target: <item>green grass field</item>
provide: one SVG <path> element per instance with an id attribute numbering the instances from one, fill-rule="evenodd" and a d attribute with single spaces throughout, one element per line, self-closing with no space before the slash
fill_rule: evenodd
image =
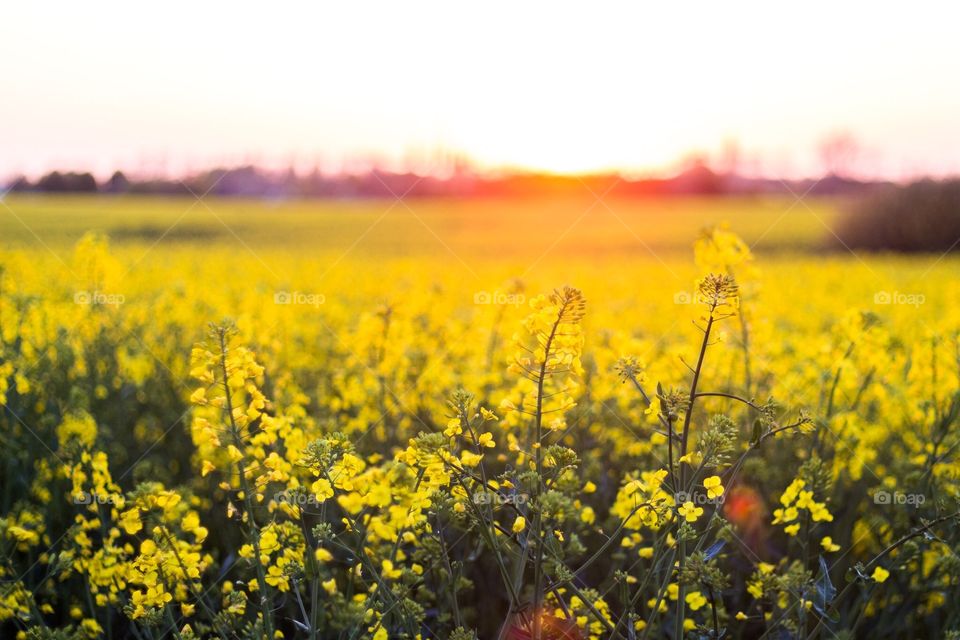
<path id="1" fill-rule="evenodd" d="M 237 199 L 122 196 L 60 196 L 19 194 L 7 196 L 0 208 L 0 245 L 9 248 L 45 244 L 52 248 L 71 246 L 90 229 L 107 234 L 114 246 L 189 243 L 246 243 L 252 246 L 306 248 L 321 254 L 349 250 L 357 256 L 414 256 L 436 252 L 507 257 L 543 253 L 584 256 L 685 251 L 702 227 L 727 221 L 756 251 L 811 250 L 824 246 L 839 213 L 836 200 L 810 200 L 798 203 L 788 197 L 720 198 L 683 197 L 638 199 L 546 198 L 454 200 L 446 199 L 348 201 L 316 200 L 266 201 Z"/>

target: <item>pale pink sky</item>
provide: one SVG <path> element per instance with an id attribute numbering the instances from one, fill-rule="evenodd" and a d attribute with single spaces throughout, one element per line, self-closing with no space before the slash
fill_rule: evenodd
<path id="1" fill-rule="evenodd" d="M 150 5 L 99 0 L 91 3 L 6 3 L 0 11 L 0 66 L 5 90 L 0 103 L 0 175 L 37 174 L 50 168 L 173 172 L 251 160 L 270 165 L 327 166 L 368 158 L 428 168 L 440 152 L 464 152 L 485 168 L 509 166 L 558 171 L 620 170 L 642 172 L 672 166 L 692 151 L 717 156 L 727 141 L 736 139 L 747 170 L 792 175 L 818 172 L 817 143 L 833 131 L 851 131 L 862 147 L 856 168 L 863 174 L 900 176 L 960 172 L 960 40 L 955 33 L 960 12 L 952 3 L 805 2 L 659 3 L 484 2 L 472 5 L 456 2 L 223 3 L 174 1 Z"/>

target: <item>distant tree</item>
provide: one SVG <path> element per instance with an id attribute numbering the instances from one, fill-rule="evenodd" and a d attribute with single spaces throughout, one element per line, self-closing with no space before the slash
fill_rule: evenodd
<path id="1" fill-rule="evenodd" d="M 63 176 L 57 171 L 53 171 L 39 178 L 36 186 L 38 190 L 48 192 L 61 192 L 66 190 L 66 182 Z"/>
<path id="2" fill-rule="evenodd" d="M 91 173 L 87 172 L 88 173 L 76 174 L 68 174 L 70 179 L 68 181 L 71 187 L 71 191 L 84 192 L 95 192 L 99 189 L 95 178 Z"/>
<path id="3" fill-rule="evenodd" d="M 38 190 L 46 192 L 97 192 L 97 184 L 95 179 L 89 172 L 83 173 L 75 173 L 71 172 L 62 174 L 56 170 L 43 176 L 36 185 Z"/>
<path id="4" fill-rule="evenodd" d="M 34 187 L 26 177 L 21 175 L 17 177 L 10 183 L 9 188 L 10 192 L 23 192 L 31 190 Z"/>
<path id="5" fill-rule="evenodd" d="M 922 180 L 903 186 L 889 185 L 855 201 L 850 207 L 836 229 L 837 247 L 885 251 L 945 253 L 960 248 L 960 179 L 940 181 Z"/>
<path id="6" fill-rule="evenodd" d="M 114 172 L 107 182 L 103 186 L 104 191 L 115 194 L 120 193 L 127 193 L 130 189 L 130 182 L 120 170 Z"/>
<path id="7" fill-rule="evenodd" d="M 724 188 L 723 179 L 711 169 L 705 157 L 701 155 L 691 155 L 685 164 L 685 169 L 676 176 L 668 180 L 670 191 L 674 193 L 691 194 L 715 194 L 722 193 Z"/>

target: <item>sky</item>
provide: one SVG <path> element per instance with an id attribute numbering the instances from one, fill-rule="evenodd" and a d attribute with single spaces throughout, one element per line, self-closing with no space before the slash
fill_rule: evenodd
<path id="1" fill-rule="evenodd" d="M 950 3 L 766 2 L 655 3 L 463 2 L 169 2 L 154 4 L 100 0 L 92 3 L 10 2 L 0 7 L 0 68 L 5 88 L 0 104 L 0 175 L 35 175 L 54 168 L 109 174 L 115 167 L 142 174 L 177 174 L 216 165 L 254 162 L 266 166 L 352 170 L 374 162 L 397 168 L 440 170 L 461 155 L 483 170 L 522 169 L 563 173 L 607 171 L 643 174 L 675 169 L 693 157 L 726 158 L 744 173 L 798 177 L 823 171 L 817 147 L 841 131 L 858 142 L 849 170 L 865 176 L 903 177 L 960 173 L 960 40 L 955 34 L 960 8 Z"/>

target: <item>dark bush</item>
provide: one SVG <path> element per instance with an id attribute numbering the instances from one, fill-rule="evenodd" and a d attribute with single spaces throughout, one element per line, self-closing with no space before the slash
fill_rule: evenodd
<path id="1" fill-rule="evenodd" d="M 891 186 L 885 187 L 858 201 L 850 207 L 837 230 L 837 235 L 843 244 L 852 249 L 882 250 L 908 252 L 944 252 L 960 247 L 960 179 L 942 181 L 924 180 L 904 186 Z"/>
<path id="2" fill-rule="evenodd" d="M 89 173 L 62 173 L 54 171 L 45 175 L 37 182 L 36 189 L 45 192 L 97 192 L 97 183 L 93 175 Z"/>

